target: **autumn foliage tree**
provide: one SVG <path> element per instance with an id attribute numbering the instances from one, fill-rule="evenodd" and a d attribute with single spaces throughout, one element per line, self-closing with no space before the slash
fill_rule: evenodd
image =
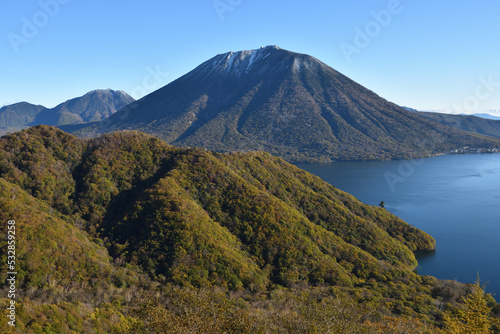
<path id="1" fill-rule="evenodd" d="M 493 333 L 493 326 L 498 323 L 498 319 L 492 316 L 492 309 L 489 305 L 492 298 L 490 294 L 485 293 L 480 283 L 479 276 L 472 288 L 472 293 L 464 298 L 464 306 L 458 309 L 454 312 L 450 314 L 446 314 L 444 318 L 448 334 L 474 334 Z"/>

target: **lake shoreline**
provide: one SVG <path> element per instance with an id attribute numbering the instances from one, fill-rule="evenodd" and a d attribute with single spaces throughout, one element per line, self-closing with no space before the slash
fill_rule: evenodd
<path id="1" fill-rule="evenodd" d="M 445 156 L 452 156 L 456 155 L 458 156 L 463 155 L 467 156 L 468 155 L 492 155 L 500 153 L 500 149 L 495 149 L 495 152 L 456 152 L 438 153 L 427 156 L 421 157 L 415 157 L 403 159 L 404 158 L 379 159 L 371 159 L 363 160 L 365 159 L 357 160 L 340 160 L 320 161 L 322 160 L 314 161 L 298 161 L 288 162 L 294 165 L 303 165 L 326 164 L 324 165 L 339 163 L 346 163 L 355 162 L 359 163 L 368 162 L 379 162 L 402 161 L 408 161 L 413 160 L 428 159 Z"/>
<path id="2" fill-rule="evenodd" d="M 489 281 L 488 292 L 500 294 L 500 268 L 497 264 L 500 257 L 500 220 L 500 155 L 492 153 L 473 154 L 441 154 L 417 163 L 395 160 L 389 161 L 339 162 L 333 163 L 301 164 L 297 166 L 321 178 L 335 187 L 347 192 L 367 204 L 376 206 L 383 200 L 388 211 L 410 224 L 432 236 L 438 245 L 435 250 L 420 251 L 415 253 L 418 264 L 417 270 L 420 275 L 427 275 L 442 279 L 448 279 L 472 284 L 479 273 L 483 281 Z M 387 174 L 396 177 L 397 183 L 386 178 Z"/>

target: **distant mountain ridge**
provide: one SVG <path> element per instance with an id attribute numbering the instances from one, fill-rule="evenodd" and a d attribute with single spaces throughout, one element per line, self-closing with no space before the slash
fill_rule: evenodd
<path id="1" fill-rule="evenodd" d="M 33 122 L 36 117 L 41 111 L 47 109 L 41 105 L 35 105 L 30 103 L 24 102 L 20 102 L 14 104 L 5 106 L 0 109 L 0 127 L 23 127 Z"/>
<path id="2" fill-rule="evenodd" d="M 403 109 L 409 111 L 414 112 L 418 111 L 418 110 L 408 107 L 403 106 L 399 106 Z"/>
<path id="3" fill-rule="evenodd" d="M 269 46 L 260 49 L 220 54 L 205 62 L 187 74 L 116 113 L 104 121 L 85 126 L 62 128 L 82 136 L 91 136 L 117 130 L 139 130 L 156 136 L 174 145 L 184 147 L 201 147 L 221 152 L 262 150 L 291 161 L 367 160 L 422 157 L 466 146 L 481 148 L 500 147 L 500 141 L 456 130 L 418 116 L 384 99 L 311 56 L 287 51 L 275 46 Z"/>
<path id="4" fill-rule="evenodd" d="M 487 119 L 496 120 L 500 120 L 500 117 L 498 116 L 493 115 L 489 113 L 477 113 L 475 114 L 471 114 L 467 116 L 474 116 L 483 118 Z M 466 115 L 468 114 L 460 114 L 462 115 Z M 496 111 L 494 112 L 499 112 L 497 111 Z"/>
<path id="5" fill-rule="evenodd" d="M 108 117 L 120 109 L 136 100 L 124 92 L 108 89 L 106 90 L 93 90 L 82 96 L 67 101 L 60 104 L 53 108 L 47 108 L 41 105 L 36 105 L 25 102 L 22 102 L 0 108 L 0 132 L 8 129 L 17 130 L 30 126 L 41 125 L 56 125 L 79 124 L 90 122 L 100 121 Z"/>
<path id="6" fill-rule="evenodd" d="M 124 92 L 108 89 L 106 90 L 95 90 L 88 93 L 81 97 L 71 99 L 59 105 L 52 109 L 46 109 L 39 113 L 31 125 L 55 125 L 78 124 L 103 120 L 127 105 L 135 101 L 134 99 Z"/>
<path id="7" fill-rule="evenodd" d="M 500 119 L 496 120 L 492 118 L 489 119 L 473 115 L 464 115 L 466 114 L 458 115 L 449 114 L 430 112 L 423 112 L 415 111 L 414 113 L 423 117 L 453 128 L 477 134 L 485 135 L 500 138 Z"/>

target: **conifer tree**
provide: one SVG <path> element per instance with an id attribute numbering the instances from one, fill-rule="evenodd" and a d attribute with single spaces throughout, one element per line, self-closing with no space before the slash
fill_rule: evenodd
<path id="1" fill-rule="evenodd" d="M 478 278 L 473 286 L 473 290 L 471 294 L 464 298 L 464 308 L 458 310 L 453 314 L 446 314 L 444 318 L 448 333 L 453 334 L 475 334 L 492 333 L 492 327 L 495 323 L 495 319 L 491 314 L 492 309 L 488 305 L 487 296 L 491 296 L 485 292 L 480 283 L 479 276 Z"/>

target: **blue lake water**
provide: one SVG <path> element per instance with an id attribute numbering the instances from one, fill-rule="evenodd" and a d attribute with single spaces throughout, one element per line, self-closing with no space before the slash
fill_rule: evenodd
<path id="1" fill-rule="evenodd" d="M 338 188 L 355 196 L 363 202 L 372 205 L 377 205 L 383 200 L 388 210 L 414 226 L 427 232 L 436 239 L 437 249 L 433 253 L 418 255 L 418 274 L 434 276 L 443 279 L 454 279 L 462 282 L 473 283 L 479 273 L 482 284 L 487 282 L 486 290 L 496 294 L 496 299 L 500 301 L 500 154 L 484 154 L 482 155 L 452 155 L 418 160 L 371 162 L 338 162 L 330 164 L 300 164 L 299 167 L 316 175 Z"/>

